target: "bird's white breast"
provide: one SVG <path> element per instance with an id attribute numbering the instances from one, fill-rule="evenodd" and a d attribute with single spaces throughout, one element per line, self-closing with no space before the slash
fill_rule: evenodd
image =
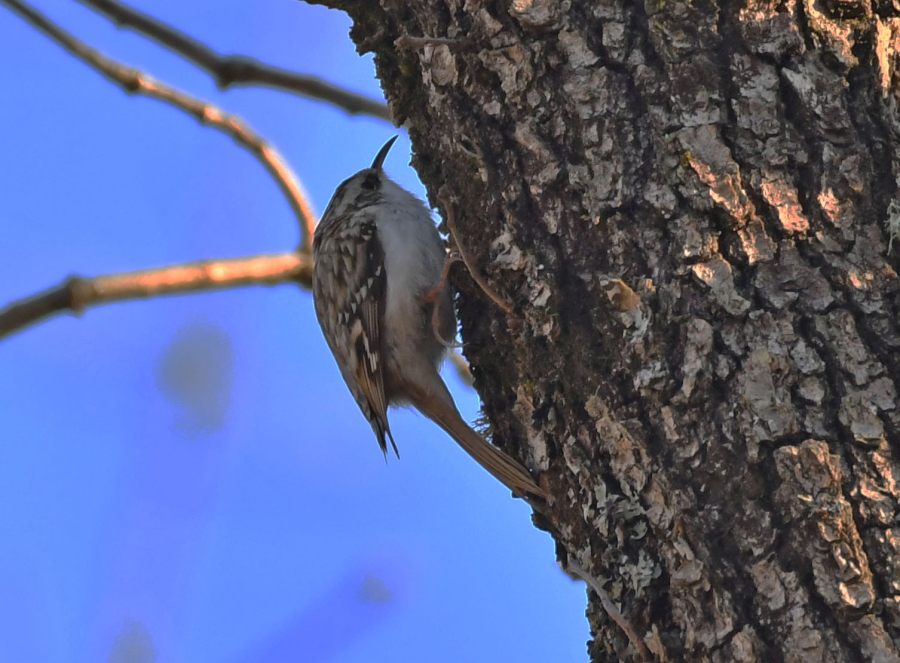
<path id="1" fill-rule="evenodd" d="M 428 209 L 415 197 L 388 180 L 382 186 L 384 197 L 375 214 L 378 234 L 384 251 L 387 282 L 387 296 L 385 313 L 386 339 L 392 345 L 416 345 L 416 339 L 402 337 L 407 333 L 421 334 L 427 321 L 422 302 L 422 296 L 439 282 L 445 256 L 443 243 L 435 227 Z"/>

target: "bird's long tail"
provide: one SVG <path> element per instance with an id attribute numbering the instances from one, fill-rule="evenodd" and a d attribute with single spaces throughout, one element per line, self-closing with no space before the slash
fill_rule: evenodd
<path id="1" fill-rule="evenodd" d="M 417 390 L 409 395 L 414 406 L 421 412 L 441 426 L 460 446 L 486 470 L 515 493 L 524 497 L 531 495 L 545 499 L 546 495 L 522 465 L 500 449 L 490 444 L 464 421 L 454 404 L 452 398 L 444 387 L 444 393 L 439 395 L 421 393 Z"/>

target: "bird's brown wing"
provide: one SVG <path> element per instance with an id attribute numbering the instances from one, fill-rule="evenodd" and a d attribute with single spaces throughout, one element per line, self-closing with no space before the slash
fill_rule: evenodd
<path id="1" fill-rule="evenodd" d="M 314 280 L 314 289 L 317 316 L 327 340 L 338 361 L 344 379 L 374 431 L 381 449 L 386 455 L 388 438 L 395 452 L 399 456 L 387 419 L 387 404 L 384 386 L 384 358 L 382 344 L 382 330 L 386 290 L 386 277 L 383 251 L 374 220 L 362 218 L 355 223 L 329 238 L 323 237 L 319 248 L 320 258 L 316 263 L 316 269 L 325 269 L 324 264 L 329 265 L 330 273 Z M 324 310 L 330 301 L 334 311 Z"/>
<path id="2" fill-rule="evenodd" d="M 383 249 L 376 233 L 373 229 L 370 239 L 359 250 L 365 256 L 358 256 L 359 264 L 366 264 L 365 282 L 361 283 L 358 315 L 361 325 L 361 331 L 353 343 L 358 357 L 357 378 L 364 392 L 373 415 L 370 420 L 382 451 L 387 454 L 386 438 L 390 439 L 395 455 L 400 456 L 389 427 L 386 410 L 387 406 L 384 384 L 384 358 L 382 338 L 382 328 L 386 296 L 386 279 Z"/>

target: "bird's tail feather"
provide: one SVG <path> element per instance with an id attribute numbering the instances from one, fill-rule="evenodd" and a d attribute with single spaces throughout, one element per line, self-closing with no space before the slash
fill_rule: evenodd
<path id="1" fill-rule="evenodd" d="M 464 421 L 455 406 L 449 394 L 445 392 L 447 398 L 419 393 L 410 394 L 414 407 L 441 426 L 460 446 L 486 470 L 515 493 L 523 496 L 534 495 L 545 499 L 545 493 L 522 465 L 500 449 L 490 444 Z"/>

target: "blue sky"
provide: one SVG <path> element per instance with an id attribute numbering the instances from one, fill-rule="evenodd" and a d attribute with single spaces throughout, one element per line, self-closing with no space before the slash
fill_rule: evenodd
<path id="1" fill-rule="evenodd" d="M 310 294 L 288 286 L 201 294 L 112 305 L 57 318 L 0 343 L 0 659 L 23 661 L 139 661 L 151 651 L 159 661 L 585 661 L 585 589 L 558 571 L 551 538 L 531 526 L 529 509 L 477 467 L 441 431 L 415 413 L 395 410 L 390 418 L 403 460 L 385 459 L 343 384 L 315 321 Z M 129 97 L 0 6 L 0 124 L 4 128 L 0 161 L 0 305 L 57 283 L 68 274 L 93 275 L 194 260 L 288 250 L 298 243 L 298 225 L 275 185 L 257 162 L 228 138 L 158 101 Z M 261 88 L 219 92 L 205 74 L 133 33 L 121 31 L 75 2 L 42 1 L 37 8 L 107 54 L 238 113 L 278 146 L 295 168 L 320 213 L 337 183 L 366 164 L 394 130 L 382 121 L 348 116 L 324 104 Z M 290 0 L 248 2 L 143 2 L 138 6 L 189 32 L 219 51 L 250 54 L 270 63 L 324 77 L 371 96 L 381 96 L 371 60 L 356 55 L 343 14 Z M 409 164 L 409 142 L 403 134 L 385 164 L 391 176 L 419 195 L 425 194 Z M 447 371 L 447 379 L 467 418 L 477 416 L 478 398 Z"/>

